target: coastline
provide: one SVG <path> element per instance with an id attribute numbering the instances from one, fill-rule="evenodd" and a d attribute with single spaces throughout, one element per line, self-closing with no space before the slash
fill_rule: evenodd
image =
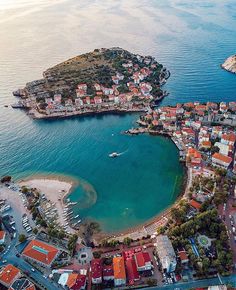
<path id="1" fill-rule="evenodd" d="M 15 181 L 20 186 L 24 186 L 32 188 L 37 188 L 41 193 L 45 195 L 48 201 L 54 204 L 58 212 L 58 221 L 61 226 L 66 225 L 66 220 L 63 216 L 66 204 L 66 199 L 74 189 L 80 183 L 74 179 L 70 178 L 66 176 L 58 175 L 42 175 L 38 174 L 36 175 L 32 175 L 22 179 Z M 70 222 L 68 226 L 70 232 L 74 233 L 74 229 Z"/>
<path id="2" fill-rule="evenodd" d="M 102 110 L 96 111 L 92 110 L 84 112 L 71 112 L 64 114 L 58 113 L 60 114 L 53 114 L 47 115 L 37 112 L 39 111 L 34 110 L 30 110 L 28 114 L 28 115 L 32 116 L 33 119 L 38 120 L 50 120 L 63 119 L 75 117 L 86 116 L 93 116 L 107 114 L 122 114 L 135 113 L 139 113 L 146 112 L 147 110 L 147 108 L 144 108 L 140 109 L 127 109 L 129 110 L 124 109 L 120 109 Z"/>

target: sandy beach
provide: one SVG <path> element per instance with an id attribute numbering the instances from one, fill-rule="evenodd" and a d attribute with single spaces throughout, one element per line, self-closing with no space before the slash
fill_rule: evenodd
<path id="1" fill-rule="evenodd" d="M 64 201 L 68 195 L 73 189 L 77 182 L 73 180 L 66 177 L 54 176 L 31 176 L 31 177 L 21 180 L 17 182 L 20 186 L 24 186 L 32 188 L 36 188 L 43 194 L 45 194 L 46 198 L 50 201 L 55 204 L 55 208 L 57 208 L 58 212 L 58 221 L 61 225 L 65 225 L 67 223 L 66 222 L 63 216 L 63 211 L 65 207 L 65 205 Z M 74 230 L 69 227 L 68 227 L 70 232 L 74 232 Z"/>

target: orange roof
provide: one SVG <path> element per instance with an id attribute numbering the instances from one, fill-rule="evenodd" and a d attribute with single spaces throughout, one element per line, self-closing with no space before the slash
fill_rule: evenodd
<path id="1" fill-rule="evenodd" d="M 56 257 L 59 251 L 58 249 L 52 246 L 38 240 L 32 240 L 27 246 L 24 250 L 23 253 L 24 256 L 28 257 L 43 263 L 47 265 L 50 265 Z"/>
<path id="2" fill-rule="evenodd" d="M 187 255 L 186 252 L 187 251 L 179 251 L 178 254 L 181 260 L 181 261 L 185 261 L 189 260 Z"/>
<path id="3" fill-rule="evenodd" d="M 235 142 L 236 141 L 236 137 L 234 133 L 230 133 L 232 134 L 224 134 L 222 135 L 222 139 L 227 140 L 225 141 Z"/>
<path id="4" fill-rule="evenodd" d="M 7 264 L 2 270 L 1 268 L 0 277 L 0 283 L 1 283 L 6 286 L 10 286 L 16 278 L 20 276 L 20 270 L 12 265 L 11 264 Z"/>
<path id="5" fill-rule="evenodd" d="M 229 163 L 229 165 L 232 161 L 232 158 L 228 156 L 224 155 L 220 153 L 214 153 L 212 157 L 212 158 L 217 159 L 225 163 Z"/>
<path id="6" fill-rule="evenodd" d="M 204 141 L 200 144 L 202 144 L 202 146 L 207 147 L 211 147 L 211 142 L 209 141 Z"/>
<path id="7" fill-rule="evenodd" d="M 126 274 L 125 269 L 124 258 L 122 257 L 114 257 L 113 260 L 114 275 L 114 279 L 126 279 Z"/>
<path id="8" fill-rule="evenodd" d="M 194 148 L 191 148 L 191 146 L 188 150 L 188 156 L 195 158 L 201 158 L 201 154 L 198 152 L 199 151 Z"/>
<path id="9" fill-rule="evenodd" d="M 0 240 L 4 239 L 5 237 L 5 231 L 0 231 Z"/>
<path id="10" fill-rule="evenodd" d="M 192 199 L 190 202 L 190 205 L 195 208 L 199 210 L 201 206 L 202 205 L 198 202 Z"/>

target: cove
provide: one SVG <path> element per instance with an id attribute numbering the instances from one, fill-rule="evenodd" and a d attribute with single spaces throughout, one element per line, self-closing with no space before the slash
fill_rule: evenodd
<path id="1" fill-rule="evenodd" d="M 183 167 L 179 162 L 177 149 L 170 139 L 145 135 L 135 136 L 128 136 L 120 133 L 133 126 L 138 118 L 138 114 L 127 114 L 125 115 L 107 115 L 51 121 L 34 121 L 27 118 L 25 125 L 15 129 L 16 133 L 14 136 L 5 130 L 4 135 L 8 135 L 8 146 L 2 146 L 3 151 L 1 163 L 6 165 L 1 167 L 1 174 L 10 174 L 17 178 L 21 178 L 29 175 L 50 173 L 70 176 L 81 181 L 79 186 L 69 196 L 72 201 L 78 201 L 74 212 L 80 215 L 83 220 L 88 218 L 99 222 L 103 231 L 110 232 L 123 230 L 144 222 L 158 214 L 175 201 L 179 193 L 183 178 Z M 125 153 L 117 158 L 109 158 L 108 154 L 114 151 Z M 3 172 L 3 168 L 7 168 L 8 170 Z M 17 142 L 13 141 L 17 138 Z"/>

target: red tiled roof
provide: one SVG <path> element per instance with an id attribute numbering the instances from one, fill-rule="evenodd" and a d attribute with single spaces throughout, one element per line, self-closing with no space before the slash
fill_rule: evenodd
<path id="1" fill-rule="evenodd" d="M 138 273 L 136 264 L 133 258 L 128 258 L 130 259 L 127 259 L 125 263 L 127 272 L 127 274 L 129 282 L 130 285 L 134 284 L 134 281 L 139 279 L 140 278 Z"/>
<path id="2" fill-rule="evenodd" d="M 150 256 L 148 252 L 138 252 L 140 253 L 136 253 L 135 256 L 138 268 L 139 267 L 144 267 L 146 263 L 151 262 L 151 260 Z"/>
<path id="3" fill-rule="evenodd" d="M 5 231 L 0 231 L 0 240 L 4 239 L 5 237 Z"/>
<path id="4" fill-rule="evenodd" d="M 91 262 L 91 266 L 92 278 L 94 279 L 101 278 L 102 276 L 102 263 L 101 259 L 93 259 Z"/>
<path id="5" fill-rule="evenodd" d="M 0 283 L 1 283 L 6 286 L 10 286 L 13 282 L 14 280 L 20 276 L 20 270 L 14 266 L 10 264 L 7 264 L 2 270 L 1 268 L 0 275 Z"/>
<path id="6" fill-rule="evenodd" d="M 190 202 L 190 205 L 195 208 L 199 210 L 201 206 L 202 205 L 198 202 L 192 199 Z"/>
<path id="7" fill-rule="evenodd" d="M 236 141 L 236 135 L 232 133 L 230 134 L 224 134 L 222 135 L 222 139 L 227 141 L 234 142 Z"/>
<path id="8" fill-rule="evenodd" d="M 107 277 L 114 276 L 114 274 L 113 267 L 110 265 L 106 265 L 108 266 L 103 266 L 103 277 Z"/>
<path id="9" fill-rule="evenodd" d="M 222 162 L 230 164 L 232 162 L 232 158 L 228 156 L 224 155 L 220 153 L 214 153 L 212 157 L 212 158 L 222 161 Z"/>
<path id="10" fill-rule="evenodd" d="M 56 257 L 59 251 L 58 249 L 52 246 L 38 240 L 32 240 L 27 246 L 24 250 L 23 253 L 24 256 L 28 257 L 43 263 L 47 265 L 50 265 Z"/>
<path id="11" fill-rule="evenodd" d="M 188 257 L 185 251 L 179 251 L 178 254 L 181 260 L 181 261 L 185 261 L 188 260 Z"/>
<path id="12" fill-rule="evenodd" d="M 69 289 L 76 290 L 80 290 L 83 286 L 84 288 L 84 286 L 86 282 L 86 275 L 83 275 L 75 273 L 71 273 L 70 275 L 69 273 L 68 279 L 66 283 L 66 285 L 67 285 Z"/>
<path id="13" fill-rule="evenodd" d="M 124 262 L 124 258 L 122 257 L 114 257 L 113 260 L 114 276 L 115 279 L 126 279 L 126 275 Z"/>

